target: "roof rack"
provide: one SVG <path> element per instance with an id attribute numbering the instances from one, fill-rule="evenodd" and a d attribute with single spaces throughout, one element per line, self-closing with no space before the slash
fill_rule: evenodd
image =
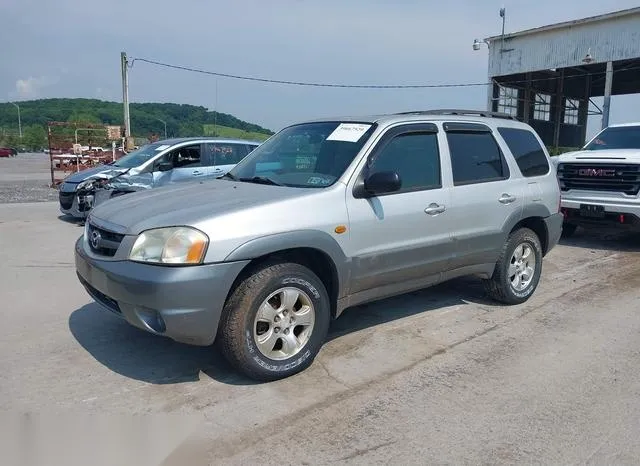
<path id="1" fill-rule="evenodd" d="M 473 115 L 485 117 L 500 118 L 504 119 L 517 120 L 517 118 L 511 115 L 504 113 L 488 111 L 476 110 L 450 109 L 435 109 L 433 110 L 427 110 L 411 111 L 396 113 L 396 115 L 409 115 L 413 114 L 420 115 Z"/>

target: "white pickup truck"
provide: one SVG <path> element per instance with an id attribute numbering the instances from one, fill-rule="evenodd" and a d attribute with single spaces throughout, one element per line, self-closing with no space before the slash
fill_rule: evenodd
<path id="1" fill-rule="evenodd" d="M 640 122 L 608 126 L 585 145 L 581 151 L 565 153 L 556 158 L 557 173 L 561 191 L 561 208 L 564 215 L 563 236 L 571 236 L 578 227 L 597 228 L 606 225 L 640 231 Z"/>

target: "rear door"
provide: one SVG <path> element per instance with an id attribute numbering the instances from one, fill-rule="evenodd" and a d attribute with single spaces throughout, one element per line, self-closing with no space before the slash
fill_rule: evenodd
<path id="1" fill-rule="evenodd" d="M 206 151 L 212 162 L 212 167 L 211 172 L 213 177 L 218 177 L 223 175 L 229 171 L 252 150 L 248 144 L 242 143 L 212 142 L 206 144 Z"/>
<path id="2" fill-rule="evenodd" d="M 443 125 L 449 152 L 454 186 L 451 193 L 451 216 L 454 222 L 452 233 L 456 248 L 454 263 L 455 268 L 496 262 L 500 250 L 505 240 L 504 228 L 511 218 L 520 218 L 526 192 L 523 186 L 522 178 L 517 175 L 515 168 L 511 167 L 492 132 L 491 128 L 483 124 L 458 122 L 448 122 Z"/>

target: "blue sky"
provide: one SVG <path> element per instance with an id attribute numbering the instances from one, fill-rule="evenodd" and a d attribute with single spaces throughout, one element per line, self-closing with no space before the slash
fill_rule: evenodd
<path id="1" fill-rule="evenodd" d="M 472 40 L 499 34 L 501 25 L 498 11 L 503 5 L 507 10 L 507 32 L 638 6 L 637 0 L 582 1 L 452 0 L 445 2 L 410 0 L 261 0 L 143 0 L 0 0 L 2 59 L 0 70 L 0 100 L 21 100 L 50 97 L 87 97 L 121 101 L 120 52 L 125 50 L 130 58 L 139 57 L 222 72 L 286 80 L 364 84 L 408 84 L 482 82 L 486 80 L 487 50 L 472 51 Z M 130 73 L 130 100 L 188 103 L 219 110 L 275 130 L 297 120 L 331 115 L 371 113 L 442 107 L 485 108 L 486 88 L 399 90 L 320 89 L 243 82 L 165 69 L 137 62 Z M 622 96 L 613 98 L 611 123 L 638 119 L 639 96 Z M 595 131 L 600 123 L 593 117 L 589 133 Z"/>

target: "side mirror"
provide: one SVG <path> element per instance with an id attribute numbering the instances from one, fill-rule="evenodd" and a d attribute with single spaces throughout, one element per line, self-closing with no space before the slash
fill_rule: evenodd
<path id="1" fill-rule="evenodd" d="M 158 169 L 160 172 L 164 172 L 169 171 L 173 169 L 173 166 L 171 162 L 162 162 L 158 165 Z"/>
<path id="2" fill-rule="evenodd" d="M 384 171 L 382 172 L 376 172 L 367 177 L 364 182 L 364 188 L 365 192 L 371 195 L 374 195 L 390 193 L 400 190 L 402 183 L 399 174 L 393 171 Z"/>

